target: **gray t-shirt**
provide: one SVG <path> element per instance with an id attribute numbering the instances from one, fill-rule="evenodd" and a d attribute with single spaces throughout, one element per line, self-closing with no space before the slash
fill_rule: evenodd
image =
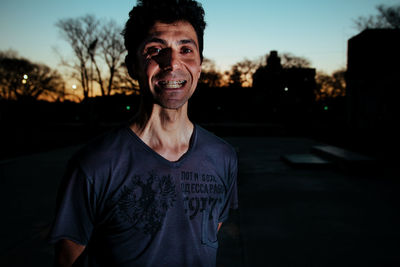
<path id="1" fill-rule="evenodd" d="M 230 208 L 237 208 L 237 158 L 234 149 L 224 141 L 195 124 L 188 151 L 177 162 L 170 162 L 158 154 L 149 147 L 126 126 L 109 133 L 88 145 L 71 161 L 71 165 L 60 188 L 56 217 L 50 235 L 50 242 L 54 243 L 61 239 L 68 239 L 87 247 L 84 253 L 90 266 L 189 266 L 194 267 L 201 266 L 208 267 L 216 265 L 217 235 L 217 224 L 226 220 Z"/>

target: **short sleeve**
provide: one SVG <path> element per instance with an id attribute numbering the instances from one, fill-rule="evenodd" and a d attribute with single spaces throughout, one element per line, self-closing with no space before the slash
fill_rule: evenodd
<path id="1" fill-rule="evenodd" d="M 238 207 L 238 202 L 237 181 L 237 158 L 235 157 L 229 169 L 229 177 L 228 181 L 230 182 L 223 207 L 219 218 L 219 222 L 224 222 L 228 217 L 230 208 L 231 209 L 237 209 Z"/>
<path id="2" fill-rule="evenodd" d="M 95 205 L 95 194 L 92 181 L 86 176 L 80 167 L 75 167 L 68 170 L 62 182 L 58 193 L 56 214 L 49 236 L 49 243 L 55 243 L 62 239 L 67 239 L 82 245 L 87 245 L 93 230 L 93 226 Z"/>

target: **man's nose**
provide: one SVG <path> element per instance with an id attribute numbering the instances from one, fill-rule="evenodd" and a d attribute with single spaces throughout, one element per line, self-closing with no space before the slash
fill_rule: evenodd
<path id="1" fill-rule="evenodd" d="M 166 70 L 175 70 L 178 66 L 179 68 L 179 61 L 178 57 L 177 52 L 175 52 L 170 48 L 165 48 L 167 49 L 163 49 L 157 57 L 156 60 L 159 65 L 161 69 Z"/>

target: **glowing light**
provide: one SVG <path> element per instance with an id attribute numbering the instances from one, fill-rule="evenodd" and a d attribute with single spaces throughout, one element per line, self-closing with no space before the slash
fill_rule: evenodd
<path id="1" fill-rule="evenodd" d="M 73 91 L 74 90 L 78 89 L 77 88 L 77 87 L 74 83 L 72 86 Z"/>
<path id="2" fill-rule="evenodd" d="M 23 75 L 24 80 L 27 80 L 28 79 L 28 75 L 26 74 Z"/>
<path id="3" fill-rule="evenodd" d="M 129 111 L 131 108 L 128 104 L 126 107 L 126 111 L 127 109 Z"/>
<path id="4" fill-rule="evenodd" d="M 22 84 L 26 84 L 27 82 L 26 78 L 25 80 L 24 78 L 22 81 Z"/>
<path id="5" fill-rule="evenodd" d="M 324 110 L 327 111 L 328 110 L 328 106 L 324 106 Z"/>
<path id="6" fill-rule="evenodd" d="M 286 92 L 290 89 L 287 87 L 285 87 L 284 90 Z"/>

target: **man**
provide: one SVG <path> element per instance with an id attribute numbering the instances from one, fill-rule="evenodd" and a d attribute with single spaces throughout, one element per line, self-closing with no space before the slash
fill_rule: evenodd
<path id="1" fill-rule="evenodd" d="M 76 266 L 84 257 L 90 266 L 201 266 L 208 267 L 216 265 L 217 233 L 223 221 L 227 218 L 229 209 L 237 207 L 236 177 L 237 173 L 237 161 L 235 153 L 231 146 L 190 121 L 187 114 L 188 100 L 195 90 L 201 71 L 204 27 L 204 12 L 200 4 L 192 0 L 141 0 L 132 10 L 124 31 L 125 43 L 128 53 L 126 62 L 130 75 L 139 81 L 143 101 L 139 112 L 130 126 L 115 130 L 87 145 L 76 157 L 62 184 L 56 217 L 49 239 L 56 244 L 56 261 L 59 266 Z"/>

